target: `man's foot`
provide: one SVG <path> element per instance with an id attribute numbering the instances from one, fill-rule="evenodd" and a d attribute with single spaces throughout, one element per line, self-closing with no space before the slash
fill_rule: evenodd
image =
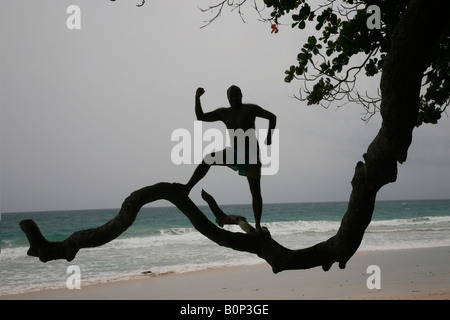
<path id="1" fill-rule="evenodd" d="M 255 225 L 255 232 L 260 233 L 265 232 L 269 232 L 269 230 L 265 227 L 260 226 L 262 225 Z"/>
<path id="2" fill-rule="evenodd" d="M 260 232 L 264 231 L 260 224 L 256 224 L 255 227 L 256 231 L 255 229 L 256 232 Z M 264 228 L 264 229 L 268 230 L 265 228 Z"/>

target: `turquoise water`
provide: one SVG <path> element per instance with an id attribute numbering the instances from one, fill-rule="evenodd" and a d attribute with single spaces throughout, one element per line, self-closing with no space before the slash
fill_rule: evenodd
<path id="1" fill-rule="evenodd" d="M 194 229 L 186 217 L 174 207 L 142 208 L 133 225 L 117 239 L 101 247 L 81 250 L 73 261 L 54 261 L 43 263 L 36 258 L 27 256 L 28 242 L 18 223 L 26 218 L 35 220 L 48 240 L 55 241 L 63 240 L 75 231 L 99 226 L 108 221 L 118 213 L 117 209 L 15 213 L 2 213 L 0 227 L 1 238 L 0 269 L 1 283 L 0 294 L 14 293 L 66 286 L 68 265 L 80 266 L 82 285 L 138 277 L 142 277 L 142 272 L 149 271 L 153 273 L 183 272 L 223 266 L 253 264 L 263 262 L 259 258 L 253 255 L 220 247 L 203 236 Z M 443 246 L 450 245 L 450 200 L 429 200 L 425 201 L 381 201 L 377 202 L 372 221 L 367 230 L 359 250 L 377 250 Z M 311 246 L 332 236 L 337 232 L 341 219 L 346 210 L 347 203 L 341 202 L 321 203 L 265 204 L 262 221 L 264 226 L 268 227 L 273 238 L 286 247 L 296 249 Z M 250 205 L 225 205 L 220 207 L 227 213 L 246 216 L 250 222 L 254 219 Z M 214 221 L 208 207 L 201 207 L 204 213 Z M 229 230 L 238 231 L 237 226 L 228 226 Z"/>

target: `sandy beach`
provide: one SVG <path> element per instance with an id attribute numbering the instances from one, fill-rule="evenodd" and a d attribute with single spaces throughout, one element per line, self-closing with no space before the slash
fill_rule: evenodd
<path id="1" fill-rule="evenodd" d="M 265 263 L 249 266 L 219 268 L 179 274 L 149 275 L 130 280 L 83 286 L 79 289 L 57 289 L 13 295 L 0 296 L 0 300 L 12 299 L 43 300 L 54 299 L 63 300 L 94 299 L 107 300 L 111 299 L 188 300 L 290 300 L 313 299 L 331 300 L 342 299 L 348 300 L 401 299 L 442 300 L 450 298 L 450 247 L 441 247 L 437 248 L 409 249 L 402 250 L 357 252 L 347 265 L 346 269 L 340 270 L 336 264 L 326 273 L 320 267 L 308 270 L 285 271 L 278 274 L 273 274 L 269 265 Z M 368 267 L 374 265 L 379 267 L 379 272 L 367 271 Z M 380 288 L 368 288 L 378 283 Z"/>

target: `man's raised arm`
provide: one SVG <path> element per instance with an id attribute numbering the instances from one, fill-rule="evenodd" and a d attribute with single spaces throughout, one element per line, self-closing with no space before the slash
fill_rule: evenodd
<path id="1" fill-rule="evenodd" d="M 200 98 L 205 92 L 206 91 L 202 88 L 198 88 L 196 92 L 195 99 L 195 112 L 197 119 L 197 120 L 201 121 L 210 122 L 217 121 L 221 120 L 220 115 L 220 109 L 215 110 L 211 112 L 205 113 L 203 112 L 201 104 Z"/>

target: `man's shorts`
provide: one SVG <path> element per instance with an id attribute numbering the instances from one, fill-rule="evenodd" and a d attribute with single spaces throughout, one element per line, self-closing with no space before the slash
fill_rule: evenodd
<path id="1" fill-rule="evenodd" d="M 239 175 L 246 176 L 249 178 L 261 179 L 261 163 L 259 157 L 259 149 L 255 152 L 251 152 L 247 149 L 240 149 L 232 147 L 227 147 L 226 149 L 219 151 L 213 153 L 205 157 L 204 161 L 211 165 L 225 165 L 229 167 L 235 171 L 238 171 Z"/>

